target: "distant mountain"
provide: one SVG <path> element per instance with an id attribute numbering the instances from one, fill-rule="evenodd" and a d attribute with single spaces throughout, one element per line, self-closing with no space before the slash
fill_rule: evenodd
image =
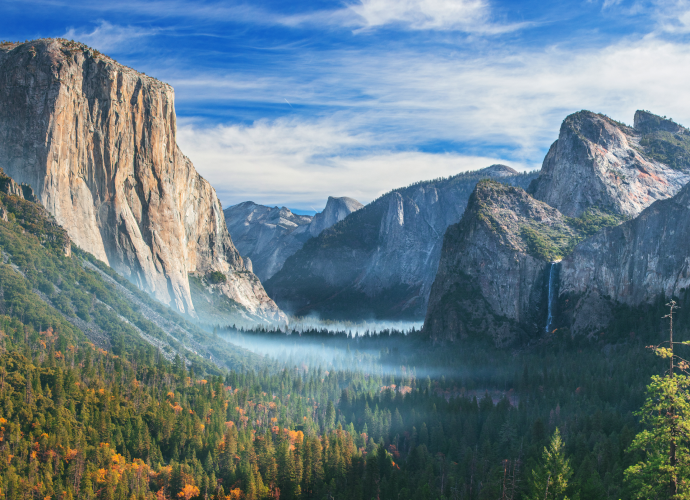
<path id="1" fill-rule="evenodd" d="M 358 201 L 352 198 L 346 197 L 333 198 L 329 196 L 325 209 L 321 212 L 315 215 L 309 226 L 309 233 L 312 237 L 316 237 L 321 234 L 324 230 L 329 228 L 342 220 L 350 214 L 360 209 L 364 206 Z"/>
<path id="2" fill-rule="evenodd" d="M 460 174 L 450 178 L 421 182 L 392 191 L 350 215 L 315 238 L 308 240 L 300 250 L 287 259 L 281 270 L 265 283 L 267 292 L 285 310 L 298 315 L 316 314 L 325 318 L 353 318 L 420 319 L 424 317 L 429 293 L 439 261 L 443 235 L 448 226 L 458 221 L 477 182 L 482 179 L 493 178 L 505 183 L 527 187 L 538 173 L 521 174 L 504 165 L 495 165 L 479 171 Z"/>
<path id="3" fill-rule="evenodd" d="M 323 231 L 363 206 L 355 199 L 344 197 L 329 197 L 324 211 L 313 216 L 298 215 L 285 208 L 263 206 L 249 201 L 232 206 L 224 210 L 225 218 L 228 230 L 240 254 L 251 261 L 253 272 L 264 282 L 281 269 L 286 259 L 300 249 L 308 238 L 317 236 Z"/>
<path id="4" fill-rule="evenodd" d="M 501 346 L 519 339 L 535 339 L 557 328 L 565 328 L 573 334 L 592 333 L 608 324 L 617 305 L 637 306 L 648 304 L 664 296 L 677 295 L 690 285 L 686 263 L 690 261 L 688 215 L 690 168 L 690 131 L 672 121 L 638 110 L 633 129 L 604 116 L 584 111 L 565 118 L 558 138 L 545 158 L 540 176 L 529 185 L 529 194 L 493 183 L 479 184 L 460 223 L 448 228 L 423 330 L 435 340 L 454 340 L 473 335 L 490 335 Z"/>
<path id="5" fill-rule="evenodd" d="M 122 65 L 82 44 L 60 39 L 45 39 L 24 43 L 6 43 L 0 46 L 0 163 L 11 177 L 32 187 L 37 198 L 67 231 L 72 241 L 166 304 L 181 312 L 196 316 L 189 280 L 190 275 L 201 278 L 211 273 L 220 273 L 225 277 L 223 286 L 218 288 L 244 315 L 268 321 L 285 321 L 285 316 L 265 293 L 259 281 L 247 270 L 228 233 L 219 200 L 210 184 L 197 173 L 191 162 L 180 150 L 176 142 L 176 121 L 173 87 Z"/>

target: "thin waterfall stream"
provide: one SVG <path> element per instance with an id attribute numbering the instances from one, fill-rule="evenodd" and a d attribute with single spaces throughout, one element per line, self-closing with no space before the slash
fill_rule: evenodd
<path id="1" fill-rule="evenodd" d="M 555 295 L 555 285 L 556 267 L 560 260 L 551 263 L 548 282 L 547 314 L 547 319 L 545 328 L 545 332 L 549 333 L 552 323 L 553 319 L 553 303 Z"/>

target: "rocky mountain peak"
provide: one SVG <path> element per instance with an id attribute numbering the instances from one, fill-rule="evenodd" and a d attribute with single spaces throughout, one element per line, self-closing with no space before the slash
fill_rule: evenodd
<path id="1" fill-rule="evenodd" d="M 309 231 L 312 237 L 316 237 L 324 230 L 339 222 L 352 213 L 363 207 L 363 205 L 353 198 L 345 197 L 335 197 L 329 196 L 327 202 L 326 206 L 323 211 L 315 215 L 310 225 Z"/>
<path id="2" fill-rule="evenodd" d="M 523 189 L 504 185 L 492 180 L 485 180 L 478 183 L 468 202 L 467 208 L 459 223 L 449 227 L 445 235 L 437 274 L 431 290 L 424 328 L 425 332 L 436 340 L 453 340 L 490 334 L 497 345 L 504 345 L 538 329 L 543 298 L 542 289 L 533 285 L 541 282 L 550 261 L 560 258 L 575 232 L 561 212 L 529 196 Z"/>
<path id="3" fill-rule="evenodd" d="M 532 197 L 522 189 L 501 184 L 493 180 L 485 180 L 478 183 L 468 202 L 467 208 L 460 222 L 449 227 L 445 234 L 438 272 L 431 290 L 424 329 L 434 338 L 453 340 L 464 336 L 492 334 L 497 345 L 510 342 L 522 335 L 540 335 L 547 323 L 547 314 L 554 295 L 546 293 L 557 280 L 550 274 L 559 268 L 555 263 L 571 254 L 577 243 L 606 227 L 620 224 L 620 218 L 590 210 L 581 218 L 568 217 L 549 205 Z"/>
<path id="4" fill-rule="evenodd" d="M 482 174 L 488 177 L 499 178 L 517 175 L 519 172 L 512 168 L 508 166 L 501 164 L 495 164 L 478 171 L 478 173 Z"/>
<path id="5" fill-rule="evenodd" d="M 246 202 L 228 208 L 224 212 L 228 229 L 241 254 L 252 259 L 253 270 L 263 280 L 267 280 L 281 269 L 285 260 L 299 250 L 308 239 L 319 234 L 363 206 L 358 201 L 347 197 L 329 197 L 325 209 L 314 217 L 296 214 L 286 207 L 269 207 Z"/>
<path id="6" fill-rule="evenodd" d="M 561 258 L 576 235 L 567 218 L 556 209 L 532 197 L 519 187 L 510 186 L 491 180 L 483 180 L 478 183 L 474 192 L 470 198 L 463 220 L 483 225 L 486 230 L 490 231 L 499 243 L 515 251 L 526 253 L 542 260 L 549 261 Z"/>
<path id="7" fill-rule="evenodd" d="M 645 133 L 614 120 L 606 116 L 588 111 L 581 111 L 567 117 L 562 124 L 558 140 L 554 142 L 544 160 L 540 177 L 534 181 L 528 190 L 534 197 L 555 207 L 567 216 L 578 217 L 591 208 L 632 218 L 655 201 L 673 196 L 690 178 L 690 153 L 685 158 L 685 147 L 690 152 L 690 136 L 679 139 L 668 132 Z M 638 123 L 643 130 L 668 126 L 655 119 L 653 114 L 638 116 Z"/>

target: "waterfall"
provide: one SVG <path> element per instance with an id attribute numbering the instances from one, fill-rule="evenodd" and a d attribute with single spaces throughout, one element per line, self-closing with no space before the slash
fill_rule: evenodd
<path id="1" fill-rule="evenodd" d="M 558 262 L 559 261 L 555 261 L 551 263 L 548 284 L 547 320 L 546 323 L 545 332 L 549 333 L 553 318 L 552 314 L 552 310 L 554 298 L 554 281 L 555 273 L 554 271 Z"/>

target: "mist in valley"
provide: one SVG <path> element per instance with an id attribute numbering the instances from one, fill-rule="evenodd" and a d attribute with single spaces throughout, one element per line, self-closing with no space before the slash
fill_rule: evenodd
<path id="1" fill-rule="evenodd" d="M 264 357 L 277 369 L 298 370 L 306 376 L 316 371 L 323 374 L 339 372 L 348 378 L 358 374 L 379 382 L 376 389 L 382 391 L 390 388 L 395 392 L 404 394 L 416 389 L 427 390 L 447 399 L 461 397 L 482 399 L 487 393 L 495 403 L 505 396 L 514 404 L 519 400 L 512 385 L 518 369 L 505 353 L 496 353 L 482 345 L 474 346 L 434 346 L 422 335 L 420 322 L 337 322 L 301 319 L 291 323 L 290 327 L 246 329 L 230 327 L 216 329 L 216 335 L 225 341 Z"/>

